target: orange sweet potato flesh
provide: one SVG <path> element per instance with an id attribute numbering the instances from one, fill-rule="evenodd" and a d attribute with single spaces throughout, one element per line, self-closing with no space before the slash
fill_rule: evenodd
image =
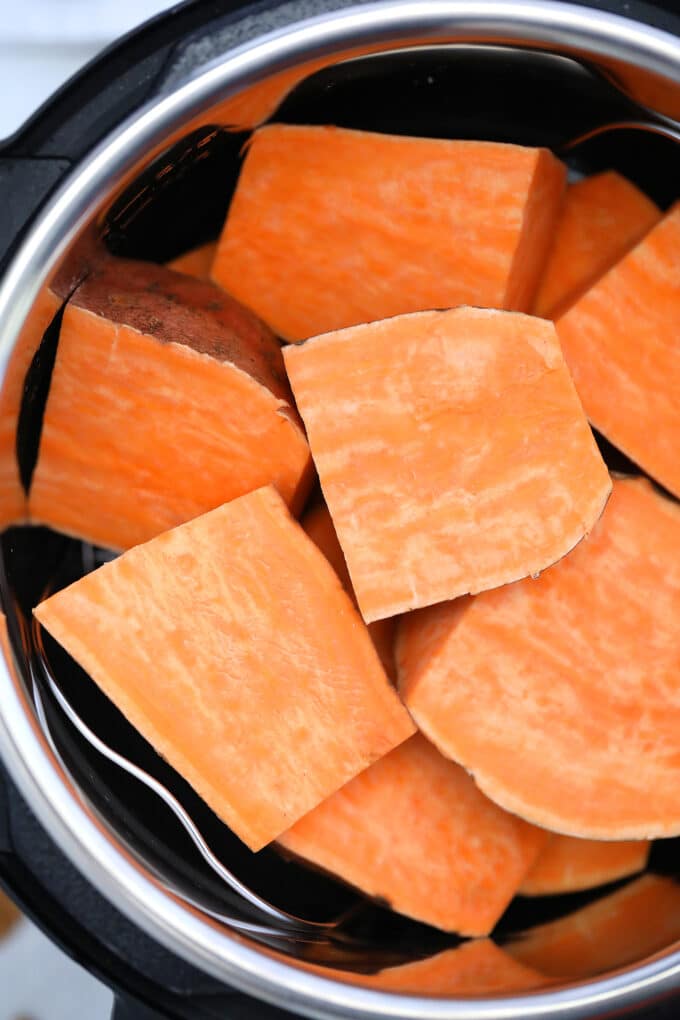
<path id="1" fill-rule="evenodd" d="M 216 252 L 216 242 L 211 242 L 193 249 L 176 258 L 167 264 L 170 269 L 201 280 L 209 280 L 212 263 Z"/>
<path id="2" fill-rule="evenodd" d="M 410 735 L 415 728 L 384 673 L 363 622 L 324 557 L 291 516 L 272 486 L 235 500 L 131 550 L 49 598 L 34 610 L 39 621 L 72 655 L 150 743 L 170 762 L 252 850 L 261 848 L 336 789 Z"/>
<path id="3" fill-rule="evenodd" d="M 89 232 L 78 239 L 49 282 L 42 286 L 26 317 L 9 359 L 0 390 L 0 529 L 26 521 L 28 511 L 26 495 L 20 478 L 16 452 L 18 424 L 28 370 L 50 324 L 66 298 L 91 267 L 101 259 L 103 253 L 99 240 Z"/>
<path id="4" fill-rule="evenodd" d="M 311 482 L 312 469 L 308 446 L 292 403 L 277 341 L 261 322 L 216 287 L 157 265 L 112 260 L 80 286 L 65 311 L 29 502 L 31 520 L 115 549 L 125 549 L 260 486 L 273 483 L 293 509 L 300 508 Z"/>
<path id="5" fill-rule="evenodd" d="M 680 249 L 680 205 L 676 206 L 620 261 L 556 322 L 560 341 L 588 418 L 609 440 L 669 490 L 680 498 L 680 459 L 677 448 L 680 431 L 680 362 L 677 339 L 680 316 L 680 287 L 678 279 L 678 253 Z"/>
<path id="6" fill-rule="evenodd" d="M 302 81 L 317 71 L 333 63 L 337 58 L 325 56 L 270 75 L 236 94 L 229 97 L 212 108 L 210 116 L 213 122 L 222 124 L 229 129 L 235 131 L 250 130 L 262 124 L 272 116 L 290 92 Z M 365 47 L 367 51 L 371 48 Z"/>
<path id="7" fill-rule="evenodd" d="M 497 803 L 543 827 L 577 837 L 617 840 L 662 837 L 680 834 L 680 750 L 680 647 L 677 640 L 680 611 L 680 507 L 657 492 L 645 479 L 617 479 L 607 509 L 587 540 L 537 580 L 530 579 L 472 598 L 427 610 L 403 619 L 396 642 L 400 691 L 417 724 L 442 751 L 471 771 L 482 790 Z"/>
<path id="8" fill-rule="evenodd" d="M 661 217 L 658 207 L 634 185 L 615 171 L 606 171 L 570 184 L 567 189 L 561 214 L 555 230 L 553 247 L 533 305 L 534 315 L 556 319 L 586 290 L 650 230 Z"/>
<path id="9" fill-rule="evenodd" d="M 291 341 L 407 312 L 464 304 L 528 310 L 547 254 L 564 187 L 564 167 L 548 151 L 494 143 L 399 137 L 326 127 L 271 125 L 257 131 L 251 142 L 213 264 L 213 278 L 264 319 L 281 336 Z"/>
<path id="10" fill-rule="evenodd" d="M 62 303 L 62 299 L 49 287 L 44 287 L 38 295 L 27 317 L 10 357 L 0 393 L 0 529 L 25 521 L 27 514 L 27 500 L 20 478 L 16 452 L 17 428 L 27 372 L 45 331 Z"/>
<path id="11" fill-rule="evenodd" d="M 295 824 L 279 841 L 284 849 L 311 862 L 372 896 L 388 902 L 395 911 L 443 929 L 470 935 L 487 935 L 504 911 L 547 838 L 547 834 L 498 808 L 479 791 L 470 776 L 460 767 L 442 757 L 419 733 L 381 759 Z"/>
<path id="12" fill-rule="evenodd" d="M 374 974 L 359 974 L 316 967 L 317 972 L 337 980 L 379 990 L 411 995 L 438 996 L 470 996 L 526 990 L 543 986 L 548 982 L 544 976 L 514 959 L 490 939 L 481 938 L 465 942 L 458 946 L 427 958 L 386 968 Z"/>
<path id="13" fill-rule="evenodd" d="M 302 525 L 308 535 L 322 552 L 335 571 L 345 589 L 356 603 L 356 599 L 352 588 L 351 581 L 344 557 L 328 508 L 321 502 L 307 511 L 301 520 Z M 385 619 L 376 621 L 368 625 L 368 629 L 386 673 L 390 679 L 396 679 L 396 669 L 394 657 L 395 619 Z"/>
<path id="14" fill-rule="evenodd" d="M 565 917 L 530 930 L 519 940 L 504 946 L 505 951 L 523 964 L 554 978 L 585 978 L 641 961 L 680 939 L 680 885 L 671 879 L 646 874 L 613 893 Z"/>
<path id="15" fill-rule="evenodd" d="M 598 841 L 553 834 L 544 848 L 520 887 L 519 893 L 526 896 L 536 896 L 568 893 L 593 888 L 634 874 L 645 868 L 650 850 L 650 843 L 646 841 Z"/>
<path id="16" fill-rule="evenodd" d="M 362 614 L 369 622 L 468 593 L 484 590 L 545 569 L 575 546 L 599 518 L 611 489 L 610 477 L 595 444 L 565 364 L 552 323 L 518 313 L 462 308 L 406 315 L 329 334 L 284 349 L 285 364 Z"/>

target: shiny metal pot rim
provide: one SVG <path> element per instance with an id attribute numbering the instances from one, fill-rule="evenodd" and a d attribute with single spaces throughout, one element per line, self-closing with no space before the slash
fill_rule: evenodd
<path id="1" fill-rule="evenodd" d="M 537 0 L 425 0 L 421 2 L 385 2 L 332 10 L 255 38 L 230 51 L 194 78 L 139 110 L 80 163 L 40 214 L 10 265 L 0 289 L 0 371 L 4 373 L 13 346 L 37 292 L 81 228 L 132 169 L 172 133 L 213 104 L 272 73 L 314 58 L 379 42 L 387 48 L 404 42 L 422 44 L 487 41 L 542 47 L 564 53 L 574 49 L 587 59 L 620 61 L 680 85 L 680 39 L 620 16 L 580 6 Z M 0 663 L 0 753 L 19 788 L 48 832 L 97 889 L 154 938 L 203 970 L 245 992 L 310 1017 L 389 1018 L 404 1020 L 521 1020 L 548 1017 L 591 1017 L 634 1006 L 680 988 L 680 952 L 667 951 L 650 962 L 601 979 L 548 991 L 481 999 L 442 999 L 396 995 L 346 984 L 309 972 L 248 944 L 172 898 L 132 857 L 77 794 L 44 741 L 23 688 L 3 659 Z M 246 10 L 243 18 L 258 19 Z"/>

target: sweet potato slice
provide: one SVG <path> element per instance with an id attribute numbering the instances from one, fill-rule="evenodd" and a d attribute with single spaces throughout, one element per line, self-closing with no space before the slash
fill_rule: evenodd
<path id="1" fill-rule="evenodd" d="M 191 783 L 213 809 L 253 849 L 261 848 L 314 806 L 413 732 L 413 724 L 386 678 L 363 623 L 325 558 L 290 516 L 277 492 L 271 486 L 241 497 L 125 553 L 45 601 L 34 611 L 37 617 L 148 740 Z"/>
<path id="2" fill-rule="evenodd" d="M 680 458 L 677 453 L 680 430 L 680 358 L 678 354 L 678 323 L 680 319 L 680 281 L 677 270 L 680 247 L 680 208 L 679 204 L 556 322 L 561 345 L 590 422 L 614 444 L 673 493 L 680 498 Z"/>
<path id="3" fill-rule="evenodd" d="M 285 849 L 334 874 L 373 897 L 386 901 L 395 911 L 444 929 L 467 935 L 486 935 L 493 928 L 547 839 L 547 834 L 498 808 L 483 795 L 463 769 L 442 757 L 419 733 L 366 770 L 286 831 L 279 841 Z"/>
<path id="4" fill-rule="evenodd" d="M 680 608 L 680 508 L 642 479 L 617 479 L 606 511 L 587 540 L 537 580 L 529 579 L 483 595 L 414 614 L 401 623 L 396 643 L 400 690 L 416 722 L 441 751 L 471 770 L 483 791 L 497 803 L 539 825 L 566 834 L 598 839 L 642 839 L 680 834 L 680 750 L 680 646 L 677 639 Z"/>
<path id="5" fill-rule="evenodd" d="M 216 242 L 210 242 L 193 249 L 178 257 L 168 263 L 168 268 L 185 274 L 201 280 L 209 280 L 212 264 L 216 251 Z"/>
<path id="6" fill-rule="evenodd" d="M 526 896 L 553 895 L 589 889 L 632 875 L 644 869 L 649 855 L 650 845 L 648 841 L 621 841 L 617 842 L 589 840 L 553 834 L 520 887 L 519 893 Z"/>
<path id="7" fill-rule="evenodd" d="M 570 184 L 567 189 L 561 214 L 556 227 L 553 248 L 533 305 L 534 315 L 555 319 L 648 232 L 662 216 L 658 207 L 632 183 L 614 171 L 606 171 Z"/>
<path id="8" fill-rule="evenodd" d="M 466 995 L 470 996 L 526 990 L 545 986 L 549 981 L 535 970 L 520 963 L 490 939 L 482 938 L 465 942 L 456 947 L 423 959 L 385 968 L 376 973 L 360 974 L 317 967 L 317 972 L 340 981 L 380 990 L 412 995 L 441 996 Z"/>
<path id="9" fill-rule="evenodd" d="M 528 310 L 547 255 L 564 188 L 565 168 L 547 150 L 484 142 L 399 137 L 326 127 L 271 125 L 258 130 L 252 140 L 213 264 L 213 278 L 256 312 L 283 338 L 293 340 L 403 313 L 462 304 Z"/>
<path id="10" fill-rule="evenodd" d="M 555 562 L 581 540 L 601 514 L 611 488 L 609 475 L 596 447 L 565 364 L 552 323 L 516 313 L 464 308 L 440 312 L 417 313 L 344 330 L 284 348 L 284 359 L 362 614 L 369 622 L 536 573 Z"/>
<path id="11" fill-rule="evenodd" d="M 153 264 L 111 260 L 78 288 L 65 311 L 29 504 L 30 519 L 114 549 L 127 548 L 233 498 L 272 482 L 293 509 L 302 504 L 311 480 L 311 462 L 305 436 L 291 402 L 278 343 L 263 323 L 216 287 Z"/>
<path id="12" fill-rule="evenodd" d="M 680 886 L 674 880 L 646 874 L 613 893 L 567 916 L 532 929 L 517 941 L 505 945 L 504 949 L 519 962 L 548 976 L 567 978 L 586 978 L 642 960 L 680 940 Z"/>
<path id="13" fill-rule="evenodd" d="M 308 510 L 300 522 L 308 535 L 322 552 L 333 568 L 356 605 L 356 600 L 342 550 L 327 506 L 322 502 Z M 385 671 L 390 679 L 396 679 L 396 668 L 394 659 L 395 619 L 385 619 L 376 621 L 368 625 L 368 629 Z"/>

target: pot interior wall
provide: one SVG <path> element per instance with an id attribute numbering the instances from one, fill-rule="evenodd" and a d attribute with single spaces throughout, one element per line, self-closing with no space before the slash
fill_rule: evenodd
<path id="1" fill-rule="evenodd" d="M 634 116 L 629 100 L 595 70 L 550 54 L 489 47 L 450 46 L 397 52 L 359 59 L 318 71 L 288 94 L 272 119 L 285 122 L 327 124 L 401 134 L 483 139 L 553 147 L 558 153 L 567 141 L 600 124 Z M 339 882 L 284 859 L 271 849 L 253 856 L 138 734 L 62 650 L 46 638 L 46 651 L 63 690 L 89 725 L 111 745 L 163 781 L 187 807 L 212 848 L 243 881 L 277 905 L 309 919 L 329 919 L 354 906 L 359 907 L 348 926 L 360 939 L 360 945 L 315 945 L 272 937 L 267 941 L 294 957 L 359 973 L 422 957 L 457 944 L 458 940 L 363 901 Z M 204 126 L 194 128 L 142 171 L 123 193 L 112 198 L 97 229 L 112 254 L 162 262 L 219 235 L 237 179 L 247 132 L 232 132 L 208 117 Z M 68 770 L 113 830 L 155 870 L 178 888 L 190 888 L 196 901 L 245 919 L 254 915 L 214 877 L 170 812 L 136 781 L 99 756 L 68 722 L 46 694 L 48 716 Z M 94 565 L 99 553 L 43 528 L 15 528 L 2 537 L 4 604 L 14 606 L 18 618 L 26 617 L 49 585 L 63 586 Z M 573 176 L 613 167 L 628 176 L 664 208 L 676 199 L 680 172 L 680 148 L 671 140 L 629 130 L 604 135 L 583 145 L 567 158 Z M 58 330 L 51 329 L 32 368 L 31 400 L 25 404 L 18 444 L 23 479 L 29 481 L 38 450 L 42 412 Z M 514 901 L 495 932 L 501 942 L 543 921 L 559 917 L 612 890 L 602 889 L 589 893 Z M 654 845 L 649 869 L 680 878 L 680 840 L 667 840 Z M 603 451 L 612 468 L 631 468 L 628 461 L 602 441 Z"/>

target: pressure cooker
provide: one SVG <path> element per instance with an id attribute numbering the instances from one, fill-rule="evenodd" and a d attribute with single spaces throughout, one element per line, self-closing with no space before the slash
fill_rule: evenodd
<path id="1" fill-rule="evenodd" d="M 294 0 L 248 3 L 199 0 L 178 5 L 116 43 L 61 89 L 19 132 L 0 147 L 0 376 L 7 376 L 22 328 L 44 289 L 95 240 L 115 255 L 165 262 L 219 235 L 250 133 L 261 122 L 318 123 L 400 134 L 483 139 L 549 146 L 567 160 L 571 177 L 607 168 L 619 169 L 664 208 L 677 199 L 680 167 L 680 17 L 674 0 L 662 5 L 597 0 L 575 3 L 522 0 Z M 658 1019 L 680 1016 L 680 942 L 581 981 L 556 981 L 529 991 L 447 997 L 382 991 L 368 978 L 388 962 L 427 958 L 456 941 L 376 906 L 365 906 L 351 943 L 308 942 L 286 931 L 248 921 L 248 903 L 232 888 L 224 889 L 166 803 L 97 750 L 49 692 L 36 687 L 29 613 L 55 575 L 78 576 L 107 554 L 40 527 L 12 527 L 0 539 L 0 591 L 10 640 L 0 663 L 0 881 L 23 909 L 71 955 L 116 990 L 115 1017 L 268 1018 L 299 1016 L 361 1020 L 517 1020 L 631 1015 Z M 338 883 L 267 851 L 252 856 L 96 691 L 80 690 L 79 711 L 95 735 L 155 776 L 178 800 L 243 887 L 297 915 L 322 921 L 354 910 L 357 897 Z M 29 487 L 60 329 L 57 310 L 27 371 L 22 406 L 11 438 L 23 486 Z M 501 922 L 497 937 L 502 940 L 588 901 L 588 894 L 515 904 Z M 653 849 L 650 869 L 680 875 L 680 846 L 672 839 Z M 59 675 L 68 688 L 69 664 L 64 660 Z"/>

